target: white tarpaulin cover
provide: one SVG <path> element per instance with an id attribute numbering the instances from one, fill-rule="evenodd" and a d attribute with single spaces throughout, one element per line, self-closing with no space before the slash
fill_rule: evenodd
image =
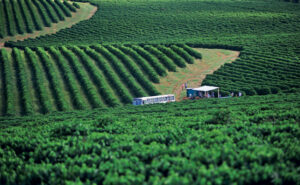
<path id="1" fill-rule="evenodd" d="M 204 91 L 205 92 L 214 90 L 219 88 L 220 87 L 210 86 L 203 86 L 196 88 L 192 88 L 192 90 L 199 91 Z"/>

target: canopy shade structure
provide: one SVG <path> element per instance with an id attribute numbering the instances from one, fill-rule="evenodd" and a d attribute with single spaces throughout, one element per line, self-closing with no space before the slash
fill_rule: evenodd
<path id="1" fill-rule="evenodd" d="M 219 87 L 211 86 L 200 86 L 202 87 L 192 88 L 187 88 L 187 97 L 193 98 L 194 97 L 205 97 L 209 98 L 211 97 L 215 97 L 213 91 L 210 95 L 209 91 L 211 91 L 218 90 L 217 98 L 218 97 L 220 97 L 219 94 L 220 96 L 219 92 Z M 204 91 L 204 95 L 203 93 Z"/>
<path id="2" fill-rule="evenodd" d="M 193 90 L 197 91 L 201 91 L 205 92 L 215 90 L 219 88 L 220 87 L 210 86 L 200 86 L 202 87 L 194 88 L 190 88 Z"/>

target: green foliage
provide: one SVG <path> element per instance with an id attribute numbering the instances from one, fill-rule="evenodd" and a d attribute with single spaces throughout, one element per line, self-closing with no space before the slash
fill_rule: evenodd
<path id="1" fill-rule="evenodd" d="M 147 74 L 149 79 L 153 82 L 155 83 L 159 83 L 159 77 L 158 75 L 148 62 L 134 50 L 128 47 L 123 46 L 119 48 L 128 55 L 131 56 L 140 67 L 143 71 L 143 72 Z"/>
<path id="2" fill-rule="evenodd" d="M 102 56 L 93 50 L 89 48 L 86 48 L 85 51 L 89 56 L 91 56 L 100 67 L 103 72 L 108 79 L 109 82 L 113 88 L 120 98 L 123 103 L 131 103 L 131 96 L 129 92 L 123 85 L 117 76 L 118 75 L 114 73 L 110 66 Z"/>
<path id="3" fill-rule="evenodd" d="M 42 106 L 42 108 L 41 112 L 44 113 L 48 113 L 52 111 L 53 107 L 52 102 L 51 104 L 50 97 L 48 91 L 47 91 L 44 83 L 45 79 L 44 79 L 41 67 L 40 67 L 38 59 L 35 53 L 29 48 L 25 48 L 25 53 L 29 63 L 31 70 L 32 70 L 34 87 L 38 95 L 38 97 L 39 101 Z"/>
<path id="4" fill-rule="evenodd" d="M 160 44 L 175 45 L 182 48 L 193 57 L 201 59 L 203 57 L 191 48 L 220 48 L 241 51 L 239 61 L 222 67 L 214 74 L 204 80 L 202 84 L 219 86 L 225 91 L 229 92 L 247 89 L 249 95 L 257 94 L 278 93 L 280 89 L 286 92 L 298 91 L 300 86 L 299 82 L 299 59 L 300 55 L 299 26 L 299 5 L 277 1 L 231 1 L 227 0 L 221 1 L 214 0 L 210 2 L 189 0 L 185 1 L 176 0 L 156 1 L 141 1 L 135 0 L 131 1 L 121 0 L 116 4 L 108 0 L 100 1 L 89 0 L 100 9 L 90 20 L 81 22 L 70 29 L 63 30 L 54 35 L 15 43 L 8 43 L 8 45 L 21 47 L 28 46 L 71 45 L 88 45 L 96 43 L 109 44 L 137 44 L 141 45 Z M 154 56 L 159 57 L 160 62 L 171 71 L 175 70 L 174 66 L 170 68 L 169 63 L 159 55 Z M 169 52 L 168 54 L 180 67 L 185 65 L 179 58 Z M 156 65 L 155 70 L 163 76 L 163 70 Z M 152 60 L 147 59 L 152 64 Z M 282 89 L 283 85 L 287 88 Z"/>
<path id="5" fill-rule="evenodd" d="M 33 0 L 33 2 L 37 8 L 37 11 L 38 9 L 40 16 L 41 14 L 41 18 L 43 22 L 44 26 L 49 27 L 51 26 L 51 20 L 49 15 L 48 17 L 48 13 L 47 11 L 40 1 L 36 0 Z"/>
<path id="6" fill-rule="evenodd" d="M 107 58 L 110 62 L 116 73 L 118 73 L 119 76 L 123 83 L 127 85 L 128 89 L 130 89 L 131 93 L 135 95 L 134 96 L 138 97 L 142 97 L 147 95 L 137 83 L 134 79 L 125 68 L 125 66 L 121 64 L 117 57 L 110 52 L 104 47 L 102 46 L 97 45 L 92 47 L 94 49 L 98 52 L 99 52 Z"/>
<path id="7" fill-rule="evenodd" d="M 144 48 L 145 49 L 157 57 L 162 64 L 163 62 L 163 64 L 169 71 L 173 71 L 174 73 L 176 70 L 176 66 L 172 61 L 167 55 L 163 53 L 158 49 L 153 46 L 145 45 Z"/>
<path id="8" fill-rule="evenodd" d="M 57 72 L 53 65 L 54 65 L 50 58 L 45 50 L 41 48 L 37 48 L 37 53 L 39 56 L 41 60 L 41 62 L 45 69 L 47 75 L 50 82 L 51 90 L 54 91 L 54 97 L 59 110 L 64 111 L 70 110 L 70 107 L 66 101 L 66 100 L 62 91 L 63 85 L 61 81 L 58 76 Z"/>
<path id="9" fill-rule="evenodd" d="M 42 30 L 44 26 L 50 27 L 52 23 L 58 23 L 59 20 L 65 20 L 65 16 L 71 17 L 70 10 L 76 13 L 76 8 L 71 4 L 67 1 L 62 3 L 61 1 L 54 2 L 53 0 L 2 0 L 0 3 L 0 23 L 1 27 L 0 32 L 0 38 L 3 38 L 7 36 L 13 36 L 17 34 L 31 33 L 35 30 Z"/>
<path id="10" fill-rule="evenodd" d="M 100 101 L 100 97 L 98 97 L 97 91 L 95 87 L 92 83 L 83 67 L 78 59 L 74 53 L 73 53 L 65 47 L 61 47 L 60 50 L 64 56 L 68 59 L 68 62 L 72 70 L 75 71 L 75 74 L 78 80 L 81 84 L 85 91 L 84 91 L 87 95 L 88 99 L 91 104 L 93 108 L 98 108 L 103 106 L 102 102 Z"/>
<path id="11" fill-rule="evenodd" d="M 74 7 L 72 3 L 71 5 L 68 1 L 64 0 L 63 3 L 65 6 L 69 8 L 72 12 L 76 12 L 77 11 L 75 7 L 75 5 Z"/>
<path id="12" fill-rule="evenodd" d="M 12 67 L 9 59 L 7 51 L 5 49 L 1 49 L 1 56 L 2 74 L 4 76 L 0 77 L 3 79 L 4 94 L 5 104 L 5 110 L 4 114 L 7 116 L 13 116 L 16 114 L 15 109 L 14 103 L 15 101 L 13 91 L 14 93 L 13 81 L 11 80 L 13 77 L 12 71 Z"/>
<path id="13" fill-rule="evenodd" d="M 63 77 L 67 84 L 66 84 L 73 98 L 72 97 L 72 102 L 74 106 L 78 109 L 86 109 L 87 107 L 87 105 L 85 104 L 79 91 L 81 90 L 76 85 L 76 83 L 75 78 L 68 63 L 61 53 L 56 49 L 54 47 L 50 47 L 49 52 L 53 57 L 54 58 L 56 63 L 59 67 L 59 69 L 63 75 Z"/>
<path id="14" fill-rule="evenodd" d="M 177 45 L 172 45 L 171 48 L 172 49 L 186 61 L 187 63 L 192 64 L 194 63 L 194 60 L 191 55 L 182 48 L 175 46 Z"/>
<path id="15" fill-rule="evenodd" d="M 21 13 L 21 9 L 20 11 L 19 5 L 17 1 L 10 1 L 13 9 L 14 20 L 16 23 L 17 32 L 20 34 L 23 34 L 25 31 L 25 27 Z"/>
<path id="16" fill-rule="evenodd" d="M 186 67 L 185 61 L 176 53 L 169 48 L 161 45 L 158 45 L 157 47 L 160 51 L 166 55 L 167 55 L 167 57 L 171 58 L 174 63 L 178 66 L 184 68 L 182 67 Z"/>
<path id="17" fill-rule="evenodd" d="M 99 109 L 83 111 L 58 113 L 40 116 L 4 119 L 0 119 L 0 184 L 96 184 L 231 184 L 299 184 L 299 159 L 300 111 L 299 107 L 300 97 L 298 93 L 294 94 L 285 94 L 284 98 L 280 95 L 255 96 L 227 99 L 189 101 L 159 105 L 152 105 L 139 107 L 129 106 L 110 109 Z"/>
<path id="18" fill-rule="evenodd" d="M 32 98 L 31 97 L 28 82 L 28 75 L 26 72 L 24 63 L 23 58 L 19 49 L 15 48 L 14 47 L 12 54 L 16 63 L 16 73 L 18 74 L 17 77 L 18 87 L 21 92 L 21 97 L 22 103 L 23 113 L 27 115 L 30 115 L 34 113 L 33 106 Z"/>
<path id="19" fill-rule="evenodd" d="M 151 65 L 157 72 L 160 76 L 166 76 L 166 71 L 163 66 L 157 59 L 158 58 L 156 58 L 148 52 L 142 48 L 143 47 L 132 45 L 134 46 L 131 46 L 135 51 L 148 61 Z"/>
<path id="20" fill-rule="evenodd" d="M 119 49 L 115 47 L 111 46 L 108 46 L 107 49 L 121 60 L 128 70 L 135 78 L 147 92 L 148 94 L 153 96 L 156 95 L 160 94 L 151 83 L 148 79 L 147 80 L 142 72 L 136 65 L 132 60 L 130 57 L 125 54 Z"/>
<path id="21" fill-rule="evenodd" d="M 25 0 L 18 0 L 18 1 L 24 22 L 26 26 L 26 32 L 31 33 L 33 32 L 34 28 L 33 21 L 32 21 L 30 13 L 25 2 Z"/>
<path id="22" fill-rule="evenodd" d="M 87 71 L 91 74 L 92 79 L 97 86 L 98 90 L 99 90 L 102 97 L 109 106 L 117 106 L 118 104 L 118 103 L 114 97 L 112 96 L 113 94 L 108 85 L 104 80 L 104 78 L 96 69 L 93 63 L 93 62 L 84 51 L 79 49 L 78 47 L 73 47 L 75 48 L 71 48 L 76 54 L 80 59 L 82 64 L 86 67 Z M 86 78 L 84 74 L 81 75 L 83 75 L 82 79 Z M 91 97 L 91 99 L 95 98 L 97 97 Z M 88 82 L 84 82 L 87 84 L 88 84 Z M 96 95 L 96 92 L 92 92 L 95 93 Z"/>
<path id="23" fill-rule="evenodd" d="M 58 5 L 52 0 L 47 0 L 47 2 L 51 5 L 53 9 L 56 13 L 60 21 L 61 21 L 65 20 L 65 16 L 62 10 L 59 6 L 60 5 Z"/>
<path id="24" fill-rule="evenodd" d="M 178 45 L 181 47 L 192 56 L 198 59 L 202 59 L 202 57 L 201 53 L 198 52 L 193 49 L 187 45 L 185 44 L 180 44 L 182 45 Z"/>
<path id="25" fill-rule="evenodd" d="M 37 113 L 45 114 L 54 111 L 67 111 L 75 109 L 82 109 L 97 108 L 106 106 L 113 107 L 125 104 L 131 104 L 134 97 L 140 97 L 160 94 L 151 82 L 159 82 L 159 72 L 166 75 L 166 69 L 156 57 L 138 45 L 122 46 L 98 45 L 87 47 L 59 47 L 59 49 L 53 47 L 45 48 L 39 47 L 29 48 L 27 47 L 23 50 L 14 48 L 13 53 L 5 52 L 5 60 L 16 65 L 8 66 L 13 74 L 8 73 L 8 78 L 13 75 L 16 77 L 8 82 L 13 87 L 5 86 L 3 89 L 13 93 L 18 98 L 15 100 L 9 99 L 7 103 L 17 112 L 13 114 L 22 115 Z M 5 93 L 0 94 L 0 99 L 7 100 Z M 1 115 L 7 115 L 3 109 L 2 107 Z M 171 59 L 165 56 L 172 64 L 176 67 Z M 155 48 L 148 44 L 145 48 L 150 47 Z M 14 75 L 14 70 L 18 75 Z"/>
<path id="26" fill-rule="evenodd" d="M 49 3 L 45 0 L 41 0 L 41 4 L 42 3 L 50 18 L 53 23 L 58 23 L 59 21 L 59 19 L 55 11 Z"/>
<path id="27" fill-rule="evenodd" d="M 59 0 L 54 0 L 55 3 L 61 8 L 65 15 L 65 16 L 70 17 L 71 17 L 71 13 L 69 8 L 65 6 L 66 5 Z"/>
<path id="28" fill-rule="evenodd" d="M 16 24 L 14 20 L 13 8 L 10 2 L 10 0 L 4 0 L 0 2 L 3 3 L 3 8 L 4 6 L 6 20 L 7 24 L 6 23 L 8 35 L 11 36 L 15 35 L 16 33 Z"/>

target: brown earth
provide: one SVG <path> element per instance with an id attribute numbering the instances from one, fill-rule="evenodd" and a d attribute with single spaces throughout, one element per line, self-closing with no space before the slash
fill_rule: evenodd
<path id="1" fill-rule="evenodd" d="M 187 68 L 177 68 L 177 72 L 168 72 L 167 76 L 160 79 L 160 84 L 154 84 L 157 89 L 163 94 L 169 94 L 171 93 L 176 95 L 176 101 L 180 101 L 185 97 L 185 93 L 184 84 L 187 83 L 189 87 L 199 87 L 207 74 L 211 74 L 219 68 L 225 63 L 230 63 L 237 59 L 239 55 L 238 51 L 225 50 L 219 49 L 213 49 L 193 48 L 202 54 L 203 58 L 202 60 L 196 59 L 194 64 L 187 64 Z M 213 85 L 215 84 L 210 84 Z"/>

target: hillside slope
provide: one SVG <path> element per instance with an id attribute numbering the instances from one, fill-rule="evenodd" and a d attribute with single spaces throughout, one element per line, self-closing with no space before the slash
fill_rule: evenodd
<path id="1" fill-rule="evenodd" d="M 0 184 L 32 184 L 41 183 L 52 184 L 79 183 L 90 184 L 94 183 L 101 184 L 188 184 L 192 183 L 201 184 L 299 184 L 300 146 L 300 94 L 282 94 L 280 95 L 257 96 L 225 99 L 212 99 L 138 107 L 128 106 L 122 108 L 96 109 L 92 111 L 81 111 L 32 117 L 0 118 Z"/>

